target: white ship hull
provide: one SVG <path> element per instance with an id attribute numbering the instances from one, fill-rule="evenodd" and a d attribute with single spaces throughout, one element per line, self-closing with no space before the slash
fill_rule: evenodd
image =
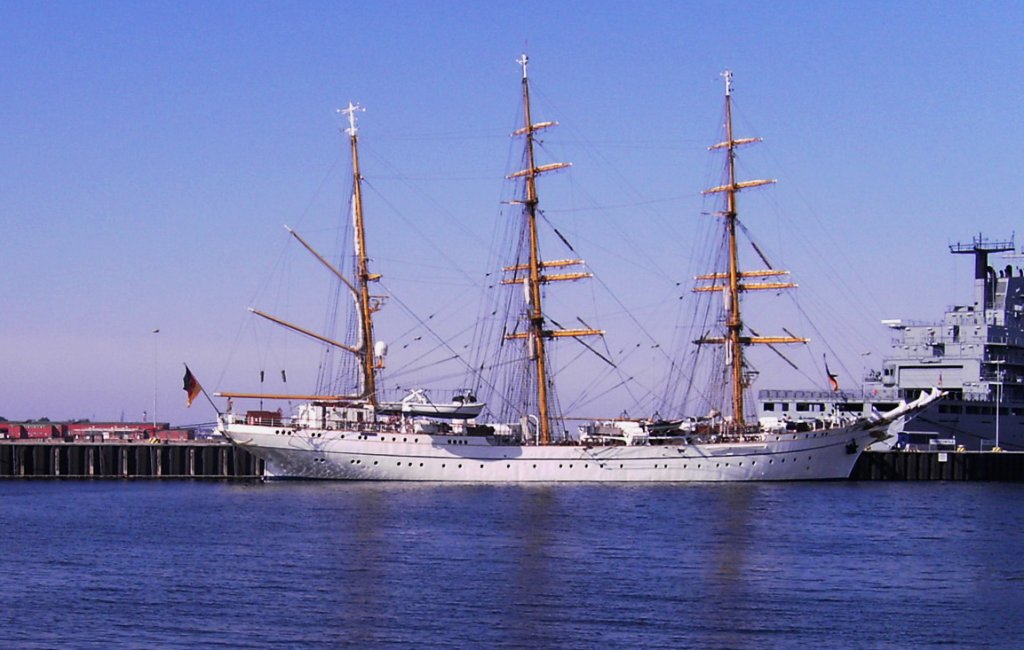
<path id="1" fill-rule="evenodd" d="M 240 446 L 266 461 L 269 478 L 504 483 L 545 482 L 652 482 L 818 480 L 848 478 L 862 448 L 886 436 L 857 425 L 825 430 L 773 435 L 763 441 L 697 444 L 589 446 L 578 444 L 540 446 L 507 444 L 486 436 L 327 430 L 295 430 L 237 423 L 222 426 L 222 432 Z"/>

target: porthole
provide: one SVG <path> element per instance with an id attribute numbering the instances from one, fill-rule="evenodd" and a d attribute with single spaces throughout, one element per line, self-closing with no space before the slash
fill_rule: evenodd
<path id="1" fill-rule="evenodd" d="M 378 463 L 378 461 L 374 461 L 374 463 L 372 464 L 377 465 Z"/>
<path id="2" fill-rule="evenodd" d="M 511 468 L 511 465 L 509 464 L 506 465 L 507 468 Z"/>
<path id="3" fill-rule="evenodd" d="M 458 468 L 462 468 L 462 464 L 460 464 L 459 463 Z"/>

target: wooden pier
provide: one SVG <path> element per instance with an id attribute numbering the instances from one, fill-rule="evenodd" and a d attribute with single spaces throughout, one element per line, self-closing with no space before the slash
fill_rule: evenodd
<path id="1" fill-rule="evenodd" d="M 98 478 L 141 479 L 163 478 L 188 479 L 256 479 L 263 476 L 264 462 L 246 451 L 228 443 L 190 441 L 179 443 L 150 444 L 143 442 L 75 442 L 47 441 L 43 442 L 0 442 L 0 478 Z"/>
<path id="2" fill-rule="evenodd" d="M 863 452 L 850 476 L 854 480 L 877 481 L 987 481 L 1018 482 L 1024 481 L 1024 452 L 936 451 L 894 452 Z"/>

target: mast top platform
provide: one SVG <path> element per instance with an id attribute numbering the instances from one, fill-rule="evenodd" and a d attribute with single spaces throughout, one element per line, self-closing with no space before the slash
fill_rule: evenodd
<path id="1" fill-rule="evenodd" d="M 959 242 L 955 244 L 949 244 L 951 254 L 962 254 L 993 253 L 1013 251 L 1016 247 L 1012 235 L 1010 241 L 991 241 L 979 233 L 970 243 Z"/>
<path id="2" fill-rule="evenodd" d="M 968 243 L 949 244 L 951 254 L 971 254 L 975 256 L 975 280 L 987 281 L 988 254 L 992 253 L 1015 251 L 1013 237 L 1008 241 L 990 241 L 980 233 Z"/>

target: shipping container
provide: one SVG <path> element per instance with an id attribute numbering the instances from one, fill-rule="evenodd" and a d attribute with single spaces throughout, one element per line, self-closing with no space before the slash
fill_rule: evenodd
<path id="1" fill-rule="evenodd" d="M 51 438 L 58 437 L 57 432 L 57 427 L 50 423 L 30 423 L 25 425 L 25 433 L 26 437 L 33 439 Z"/>

